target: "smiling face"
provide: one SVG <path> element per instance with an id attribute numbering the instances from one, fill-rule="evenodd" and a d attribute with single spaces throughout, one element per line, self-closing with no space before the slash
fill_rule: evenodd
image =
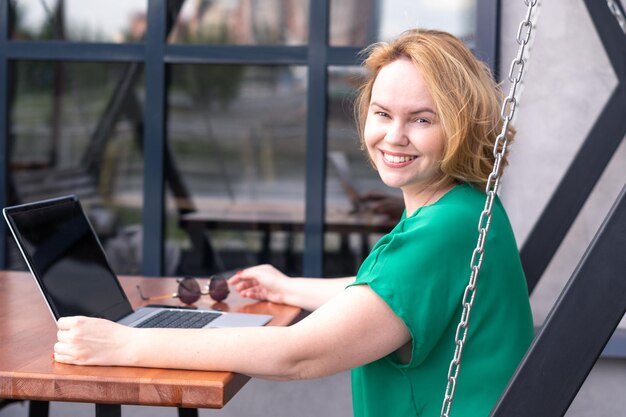
<path id="1" fill-rule="evenodd" d="M 440 163 L 444 150 L 444 133 L 436 111 L 436 107 L 422 75 L 413 63 L 408 58 L 401 58 L 381 68 L 373 84 L 370 103 L 363 133 L 364 142 L 371 160 L 377 169 L 382 180 L 388 186 L 402 189 L 406 203 L 413 197 L 419 197 L 426 188 L 441 178 Z"/>

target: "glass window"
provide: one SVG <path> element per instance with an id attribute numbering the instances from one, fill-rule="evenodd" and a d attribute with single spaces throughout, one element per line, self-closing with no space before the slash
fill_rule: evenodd
<path id="1" fill-rule="evenodd" d="M 253 45 L 302 45 L 307 43 L 308 31 L 309 0 L 230 0 L 198 1 L 186 0 L 179 11 L 169 8 L 175 25 L 168 38 L 168 43 L 177 43 Z"/>
<path id="2" fill-rule="evenodd" d="M 170 69 L 170 84 L 168 96 L 168 145 L 176 169 L 168 183 L 168 198 L 167 245 L 182 248 L 178 273 L 198 274 L 235 269 L 263 262 L 271 262 L 287 271 L 298 271 L 301 266 L 302 226 L 304 219 L 305 159 L 307 72 L 305 67 L 293 66 L 172 65 Z"/>
<path id="3" fill-rule="evenodd" d="M 137 64 L 86 62 L 17 61 L 9 64 L 12 89 L 9 93 L 10 111 L 9 153 L 10 171 L 9 203 L 15 204 L 72 194 L 79 196 L 102 242 L 117 273 L 139 273 L 139 257 L 141 253 L 141 223 L 143 176 L 143 157 L 140 151 L 143 127 L 143 67 Z M 13 268 L 25 267 L 14 247 L 8 265 Z M 132 81 L 129 88 L 118 88 L 128 80 Z"/>
<path id="4" fill-rule="evenodd" d="M 405 30 L 413 28 L 422 28 L 437 29 L 447 31 L 465 40 L 469 47 L 473 46 L 475 31 L 476 0 L 441 0 L 437 1 L 427 0 L 331 0 L 330 17 L 330 32 L 329 37 L 331 46 L 365 46 L 374 42 L 391 40 Z"/>
<path id="5" fill-rule="evenodd" d="M 74 0 L 11 0 L 12 23 L 11 38 L 19 40 L 63 40 L 79 42 L 138 42 L 143 40 L 146 30 L 147 0 L 118 0 L 96 1 Z"/>
<path id="6" fill-rule="evenodd" d="M 384 185 L 376 172 L 370 165 L 366 155 L 361 148 L 355 121 L 353 103 L 362 80 L 362 69 L 358 67 L 347 67 L 331 66 L 329 69 L 327 134 L 328 138 L 328 156 L 326 189 L 325 274 L 329 276 L 344 276 L 353 275 L 373 244 L 384 233 L 390 230 L 396 220 L 395 216 L 375 212 L 373 205 L 363 200 L 366 195 L 384 196 L 401 203 L 401 196 L 397 190 L 391 189 Z"/>
<path id="7" fill-rule="evenodd" d="M 167 189 L 165 273 L 231 269 L 260 262 L 272 262 L 291 274 L 300 274 L 303 243 L 307 101 L 307 66 L 272 65 L 258 66 L 168 64 L 166 185 Z M 145 95 L 142 64 L 21 61 L 9 63 L 10 142 L 11 202 L 29 201 L 44 196 L 44 191 L 57 189 L 36 184 L 67 170 L 72 178 L 87 178 L 85 185 L 72 185 L 86 202 L 104 207 L 115 226 L 108 232 L 98 231 L 110 252 L 109 242 L 123 234 L 127 240 L 115 246 L 120 254 L 136 253 L 131 261 L 120 255 L 116 270 L 121 273 L 138 273 L 142 242 L 141 215 L 143 188 L 143 99 Z M 358 196 L 368 192 L 395 193 L 384 186 L 360 150 L 352 112 L 352 100 L 359 82 L 359 67 L 329 67 L 327 130 L 328 147 L 325 248 L 327 275 L 352 274 L 371 245 L 387 227 L 384 219 L 372 217 L 371 208 L 358 204 Z M 227 45 L 308 45 L 311 0 L 166 0 L 168 44 Z M 70 42 L 143 42 L 146 34 L 148 0 L 83 1 L 79 0 L 9 0 L 10 39 L 15 40 L 64 40 Z M 329 46 L 364 46 L 380 40 L 389 40 L 407 28 L 424 27 L 447 30 L 474 46 L 476 0 L 330 0 Z M 124 77 L 132 77 L 130 92 L 123 100 L 114 100 Z M 187 222 L 194 216 L 206 216 L 202 221 Z"/>

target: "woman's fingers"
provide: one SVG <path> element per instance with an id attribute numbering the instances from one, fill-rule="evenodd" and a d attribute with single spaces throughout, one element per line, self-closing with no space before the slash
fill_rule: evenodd
<path id="1" fill-rule="evenodd" d="M 66 355 L 70 350 L 69 346 L 67 343 L 59 341 L 60 342 L 55 343 L 54 346 L 54 354 L 57 355 Z"/>
<path id="2" fill-rule="evenodd" d="M 266 292 L 261 289 L 252 289 L 246 290 L 240 294 L 244 297 L 259 300 L 265 300 L 267 297 Z"/>
<path id="3" fill-rule="evenodd" d="M 279 280 L 287 277 L 275 268 L 270 265 L 258 265 L 238 272 L 229 279 L 229 283 L 243 298 L 250 298 L 258 300 L 271 300 L 276 297 L 276 285 Z"/>
<path id="4" fill-rule="evenodd" d="M 69 331 L 65 330 L 60 330 L 58 331 L 57 332 L 57 340 L 62 343 L 69 343 L 70 341 L 70 336 Z"/>
<path id="5" fill-rule="evenodd" d="M 244 298 L 265 299 L 266 295 L 264 289 L 256 280 L 251 279 L 241 281 L 234 286 L 235 290 Z"/>
<path id="6" fill-rule="evenodd" d="M 228 284 L 234 288 L 240 295 L 246 297 L 245 293 L 250 289 L 260 285 L 254 276 L 245 276 L 242 271 L 240 271 L 230 279 L 229 278 Z"/>
<path id="7" fill-rule="evenodd" d="M 53 357 L 55 361 L 63 363 L 74 364 L 79 364 L 76 348 L 72 343 L 68 343 L 60 341 L 54 344 Z"/>
<path id="8" fill-rule="evenodd" d="M 74 316 L 70 317 L 61 317 L 57 322 L 57 328 L 60 330 L 68 330 L 74 327 L 79 323 L 82 321 L 80 316 Z"/>

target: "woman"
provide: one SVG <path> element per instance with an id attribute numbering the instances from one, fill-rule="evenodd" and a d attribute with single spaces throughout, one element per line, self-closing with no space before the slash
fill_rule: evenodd
<path id="1" fill-rule="evenodd" d="M 373 45 L 364 64 L 369 74 L 357 100 L 358 125 L 363 147 L 385 185 L 401 189 L 406 210 L 396 228 L 377 243 L 355 277 L 336 279 L 288 278 L 268 264 L 247 269 L 230 278 L 230 283 L 245 297 L 295 305 L 314 311 L 307 318 L 290 327 L 196 330 L 133 329 L 97 319 L 73 317 L 59 319 L 55 360 L 75 364 L 139 366 L 234 371 L 262 378 L 289 380 L 320 377 L 352 368 L 354 416 L 439 416 L 454 346 L 454 335 L 460 317 L 462 296 L 469 276 L 469 263 L 477 237 L 477 223 L 485 201 L 482 190 L 493 165 L 492 147 L 500 128 L 500 94 L 488 71 L 457 38 L 443 32 L 415 30 L 407 32 L 391 43 Z M 464 417 L 487 416 L 532 339 L 532 323 L 526 286 L 513 233 L 499 199 L 493 207 L 493 217 L 471 320 L 471 324 L 454 402 L 454 412 Z M 195 347 L 180 355 L 180 344 Z"/>

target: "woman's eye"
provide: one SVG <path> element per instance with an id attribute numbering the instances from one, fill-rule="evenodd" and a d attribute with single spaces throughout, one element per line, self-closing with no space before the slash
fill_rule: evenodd
<path id="1" fill-rule="evenodd" d="M 377 111 L 379 112 L 375 112 L 375 114 L 381 117 L 385 117 L 385 118 L 389 117 L 388 113 L 381 111 Z"/>
<path id="2" fill-rule="evenodd" d="M 423 118 L 417 118 L 413 120 L 415 121 L 413 122 L 420 124 L 427 124 L 431 122 L 427 119 Z"/>

